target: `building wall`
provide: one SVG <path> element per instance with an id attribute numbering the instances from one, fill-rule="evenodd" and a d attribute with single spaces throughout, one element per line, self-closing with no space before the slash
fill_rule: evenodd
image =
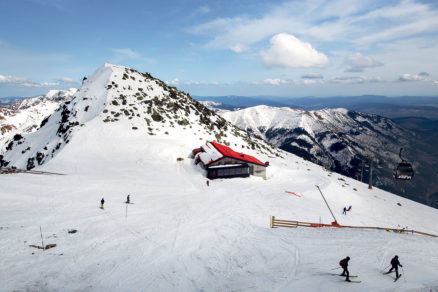
<path id="1" fill-rule="evenodd" d="M 232 167 L 226 168 L 228 167 L 220 168 L 212 168 L 207 170 L 207 177 L 211 179 L 220 178 L 244 177 L 249 177 L 249 168 L 247 164 L 246 164 L 239 167 Z"/>
<path id="2" fill-rule="evenodd" d="M 253 170 L 252 175 L 261 177 L 265 179 L 266 179 L 266 167 L 258 164 L 254 164 L 249 162 L 244 162 L 247 163 Z M 221 159 L 212 163 L 211 162 L 211 166 L 225 165 L 234 164 L 240 164 L 245 163 L 241 160 L 240 160 L 228 157 L 225 157 Z"/>
<path id="3" fill-rule="evenodd" d="M 249 164 L 252 165 L 254 167 L 254 171 L 253 175 L 256 176 L 263 177 L 261 178 L 266 179 L 266 168 L 267 167 L 256 164 Z"/>

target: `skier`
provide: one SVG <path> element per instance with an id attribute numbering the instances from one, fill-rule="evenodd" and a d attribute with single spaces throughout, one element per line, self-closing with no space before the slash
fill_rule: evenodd
<path id="1" fill-rule="evenodd" d="M 351 282 L 351 280 L 349 278 L 348 263 L 350 259 L 350 258 L 348 255 L 346 258 L 342 259 L 339 263 L 342 268 L 343 268 L 343 272 L 342 272 L 341 276 L 346 276 L 346 280 L 344 281 Z"/>
<path id="2" fill-rule="evenodd" d="M 346 215 L 347 209 L 345 206 L 343 209 L 343 214 Z"/>
<path id="3" fill-rule="evenodd" d="M 104 202 L 105 202 L 103 197 L 101 200 L 101 209 L 104 209 Z"/>
<path id="4" fill-rule="evenodd" d="M 400 263 L 398 259 L 398 257 L 396 254 L 393 259 L 391 261 L 391 263 L 390 261 L 392 267 L 391 268 L 387 273 L 387 274 L 391 273 L 393 269 L 395 269 L 396 275 L 396 279 L 397 279 L 402 275 L 399 275 L 398 270 L 398 266 L 403 267 Z"/>
<path id="5" fill-rule="evenodd" d="M 130 196 L 128 193 L 127 198 L 127 199 L 126 203 L 129 204 L 130 202 Z"/>
<path id="6" fill-rule="evenodd" d="M 206 183 L 208 187 L 209 185 L 209 181 L 207 179 Z"/>

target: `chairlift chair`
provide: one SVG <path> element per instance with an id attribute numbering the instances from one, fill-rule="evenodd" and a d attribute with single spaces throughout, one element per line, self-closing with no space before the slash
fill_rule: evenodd
<path id="1" fill-rule="evenodd" d="M 410 180 L 412 179 L 414 175 L 414 171 L 411 164 L 409 162 L 402 158 L 401 154 L 403 149 L 404 148 L 400 148 L 400 151 L 399 156 L 402 161 L 398 164 L 394 175 L 396 179 L 405 180 Z"/>

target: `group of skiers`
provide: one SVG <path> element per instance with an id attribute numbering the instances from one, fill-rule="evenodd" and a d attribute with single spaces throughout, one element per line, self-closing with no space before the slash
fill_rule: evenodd
<path id="1" fill-rule="evenodd" d="M 350 205 L 348 208 L 346 207 L 343 208 L 343 214 L 346 215 L 347 213 L 347 211 L 351 211 L 352 206 Z"/>
<path id="2" fill-rule="evenodd" d="M 346 276 L 346 280 L 344 281 L 351 282 L 350 277 L 350 275 L 348 269 L 348 264 L 350 260 L 350 258 L 348 255 L 346 258 L 342 259 L 339 263 L 339 265 L 343 268 L 343 272 L 342 273 L 340 276 Z M 396 254 L 392 259 L 390 263 L 391 267 L 389 271 L 383 274 L 388 274 L 395 270 L 396 274 L 396 281 L 401 275 L 398 271 L 398 266 L 403 267 L 400 263 Z"/>
<path id="3" fill-rule="evenodd" d="M 130 198 L 130 194 L 129 195 L 128 193 L 127 198 L 125 203 L 127 204 L 130 204 L 131 203 Z M 101 200 L 101 207 L 99 208 L 104 209 L 104 205 L 105 201 L 103 197 Z"/>

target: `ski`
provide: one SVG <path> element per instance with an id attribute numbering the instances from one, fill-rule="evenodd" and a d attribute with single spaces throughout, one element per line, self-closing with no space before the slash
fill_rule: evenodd
<path id="1" fill-rule="evenodd" d="M 401 273 L 398 278 L 397 276 L 394 281 L 395 283 L 402 275 Z"/>
<path id="2" fill-rule="evenodd" d="M 349 277 L 351 278 L 355 278 L 359 276 L 355 275 L 350 275 Z M 339 276 L 346 277 L 345 275 L 337 275 Z"/>
<path id="3" fill-rule="evenodd" d="M 363 281 L 352 280 L 350 281 L 346 281 L 344 282 L 355 283 L 360 283 Z"/>

